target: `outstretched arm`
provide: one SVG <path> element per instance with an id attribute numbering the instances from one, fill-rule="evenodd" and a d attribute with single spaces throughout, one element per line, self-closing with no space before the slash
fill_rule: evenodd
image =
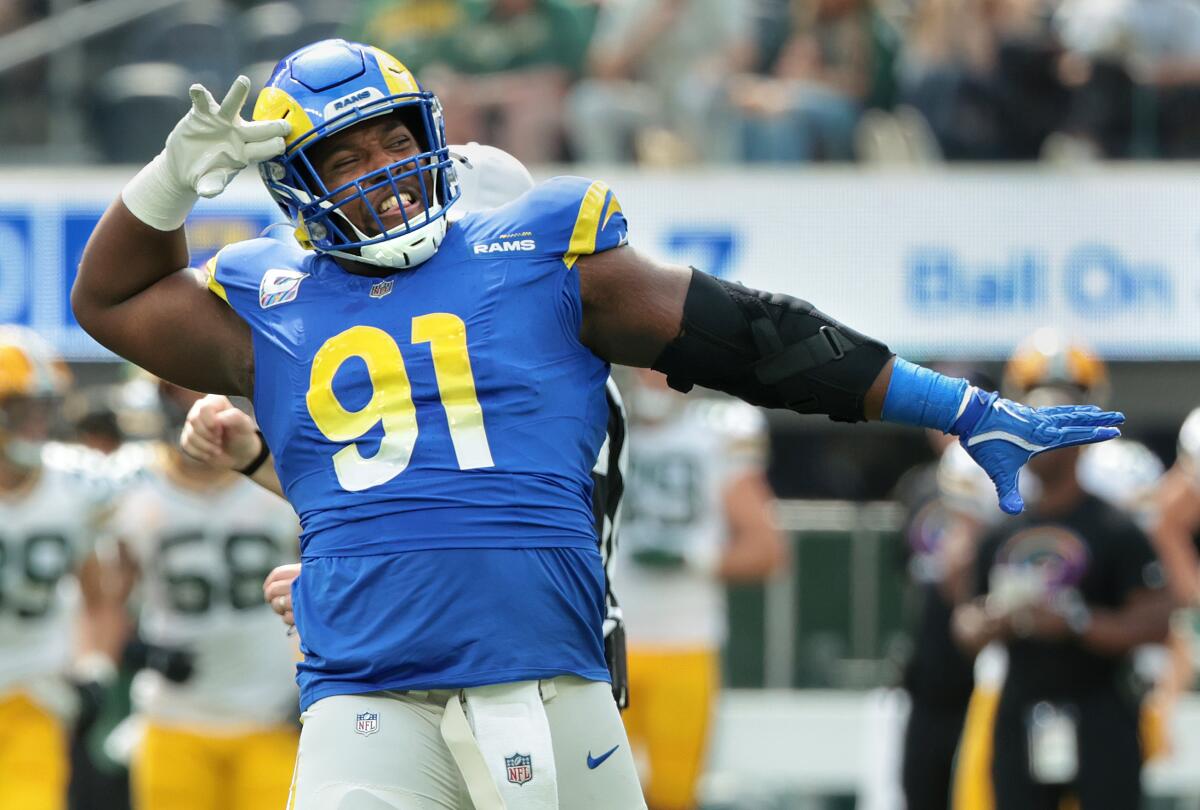
<path id="1" fill-rule="evenodd" d="M 956 436 L 995 482 L 1002 509 L 1014 514 L 1024 507 L 1017 488 L 1018 471 L 1033 455 L 1055 448 L 1104 440 L 1118 435 L 1123 415 L 1084 406 L 1032 409 L 895 357 L 886 346 L 826 316 L 809 303 L 783 295 L 760 292 L 710 277 L 698 271 L 660 265 L 625 246 L 579 258 L 577 263 L 583 311 L 580 339 L 600 357 L 616 363 L 654 368 L 667 375 L 670 386 L 685 392 L 697 385 L 720 390 L 757 405 L 826 414 L 835 420 L 852 422 L 873 419 L 936 429 Z"/>

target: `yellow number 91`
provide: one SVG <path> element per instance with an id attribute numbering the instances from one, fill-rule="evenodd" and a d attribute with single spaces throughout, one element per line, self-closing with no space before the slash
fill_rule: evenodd
<path id="1" fill-rule="evenodd" d="M 306 402 L 312 421 L 328 440 L 347 445 L 333 454 L 333 465 L 340 486 L 347 491 L 360 491 L 381 485 L 401 474 L 408 466 L 419 431 L 409 378 L 399 346 L 389 334 L 375 327 L 355 326 L 327 340 L 314 356 Z M 479 404 L 467 349 L 466 326 L 460 318 L 450 313 L 435 313 L 412 318 L 413 343 L 430 343 L 435 376 L 460 470 L 494 466 L 484 426 L 483 413 Z M 372 388 L 371 398 L 360 410 L 346 410 L 333 391 L 333 379 L 343 364 L 354 356 L 364 361 Z M 382 422 L 383 436 L 377 453 L 365 459 L 355 441 Z"/>

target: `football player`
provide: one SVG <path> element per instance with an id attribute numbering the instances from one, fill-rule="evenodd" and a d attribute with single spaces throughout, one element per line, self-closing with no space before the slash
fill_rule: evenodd
<path id="1" fill-rule="evenodd" d="M 130 551 L 140 571 L 139 641 L 146 647 L 146 663 L 132 683 L 133 709 L 145 724 L 131 764 L 134 804 L 142 810 L 248 810 L 286 804 L 297 743 L 293 674 L 298 652 L 260 596 L 261 581 L 272 568 L 296 558 L 298 525 L 290 506 L 237 474 L 189 459 L 173 442 L 162 442 L 154 461 L 117 501 L 110 529 Z M 175 437 L 198 394 L 161 381 L 159 389 L 170 437 Z"/>
<path id="2" fill-rule="evenodd" d="M 92 454 L 65 446 L 47 444 L 50 429 L 70 380 L 69 372 L 52 347 L 28 328 L 0 325 L 0 807 L 51 810 L 65 807 L 68 773 L 68 727 L 81 707 L 67 680 L 77 619 L 89 619 L 79 614 L 82 581 L 83 606 L 92 605 L 105 583 L 93 565 L 79 581 L 73 575 L 93 548 L 108 496 L 112 494 L 106 475 Z M 102 623 L 86 621 L 81 629 L 91 650 L 104 650 Z"/>
<path id="3" fill-rule="evenodd" d="M 1189 414 L 1180 428 L 1176 463 L 1165 474 L 1156 497 L 1159 516 L 1151 534 L 1164 564 L 1173 595 L 1179 604 L 1193 608 L 1200 606 L 1200 478 L 1200 407 Z"/>
<path id="4" fill-rule="evenodd" d="M 605 648 L 615 698 L 622 709 L 628 702 L 624 620 L 612 586 L 627 455 L 626 444 L 627 422 L 620 391 L 610 377 L 606 391 L 609 413 L 606 437 L 592 472 L 595 531 L 605 571 L 607 616 L 604 625 Z M 271 491 L 283 495 L 270 453 L 251 416 L 233 406 L 227 397 L 210 394 L 192 405 L 179 440 L 183 451 L 194 458 L 219 467 L 240 471 Z M 450 156 L 460 183 L 461 195 L 450 220 L 472 211 L 491 209 L 515 200 L 534 186 L 533 178 L 521 162 L 503 150 L 473 143 L 450 146 Z M 287 624 L 292 625 L 291 584 L 301 571 L 298 563 L 278 567 L 264 583 L 264 597 Z"/>
<path id="5" fill-rule="evenodd" d="M 661 373 L 639 369 L 630 392 L 631 421 L 629 494 L 622 535 L 621 597 L 628 625 L 630 689 L 636 697 L 624 718 L 630 741 L 643 766 L 646 800 L 653 810 L 685 810 L 696 806 L 696 785 L 703 768 L 711 719 L 719 688 L 719 653 L 726 636 L 724 587 L 726 583 L 763 581 L 786 562 L 786 548 L 773 518 L 773 495 L 765 476 L 766 439 L 764 418 L 757 410 L 741 402 L 709 398 L 687 398 L 669 388 Z"/>
<path id="6" fill-rule="evenodd" d="M 434 796 L 444 805 L 631 809 L 645 806 L 603 660 L 604 574 L 595 539 L 590 473 L 605 435 L 608 362 L 656 368 L 680 391 L 702 384 L 765 405 L 853 421 L 881 419 L 955 433 L 994 478 L 1004 509 L 1020 511 L 1017 472 L 1030 457 L 1049 448 L 1114 438 L 1123 415 L 1087 408 L 1030 409 L 896 358 L 886 347 L 790 297 L 760 293 L 688 269 L 662 266 L 629 248 L 624 213 L 604 182 L 568 177 L 549 180 L 509 205 L 446 223 L 460 192 L 442 128 L 440 104 L 395 57 L 366 46 L 329 39 L 282 59 L 256 103 L 253 122 L 240 116 L 250 83 L 241 76 L 219 105 L 202 86 L 192 87 L 193 107 L 172 132 L 164 151 L 128 185 L 91 234 L 71 298 L 77 319 L 98 341 L 167 379 L 209 393 L 250 395 L 286 495 L 301 516 L 304 569 L 292 590 L 303 655 L 298 674 L 304 720 L 294 790 L 296 808 L 414 807 Z M 297 231 L 298 245 L 265 238 L 227 246 L 199 277 L 190 271 L 182 224 L 200 194 L 214 196 L 251 161 Z"/>

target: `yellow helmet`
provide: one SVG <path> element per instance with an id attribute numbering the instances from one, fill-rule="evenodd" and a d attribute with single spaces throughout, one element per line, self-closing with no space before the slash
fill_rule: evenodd
<path id="1" fill-rule="evenodd" d="M 1107 367 L 1103 360 L 1081 341 L 1068 338 L 1053 328 L 1044 328 L 1036 331 L 1022 342 L 1010 357 L 1005 368 L 1002 387 L 1005 396 L 1015 399 L 1028 400 L 1030 392 L 1047 389 L 1063 393 L 1072 401 L 1082 398 L 1088 402 L 1103 405 L 1109 394 L 1109 379 Z"/>
<path id="2" fill-rule="evenodd" d="M 40 461 L 42 444 L 48 435 L 54 414 L 40 400 L 62 397 L 70 386 L 71 376 L 67 366 L 54 348 L 33 330 L 20 326 L 0 325 L 0 452 L 11 463 L 26 467 L 35 467 Z"/>
<path id="3" fill-rule="evenodd" d="M 0 401 L 16 397 L 40 398 L 65 395 L 71 384 L 71 373 L 62 358 L 54 348 L 36 332 L 28 328 L 14 325 L 0 325 Z"/>

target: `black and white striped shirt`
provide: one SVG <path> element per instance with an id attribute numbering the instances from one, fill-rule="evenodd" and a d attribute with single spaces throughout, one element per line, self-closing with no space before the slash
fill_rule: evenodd
<path id="1" fill-rule="evenodd" d="M 624 626 L 620 606 L 613 589 L 624 485 L 627 470 L 628 450 L 626 439 L 628 431 L 627 418 L 621 395 L 614 381 L 609 377 L 606 387 L 606 396 L 609 410 L 606 438 L 600 450 L 593 472 L 593 508 L 596 532 L 605 575 L 606 616 L 603 629 L 610 672 L 613 680 L 614 697 L 622 708 L 627 704 L 627 688 L 625 672 Z"/>

